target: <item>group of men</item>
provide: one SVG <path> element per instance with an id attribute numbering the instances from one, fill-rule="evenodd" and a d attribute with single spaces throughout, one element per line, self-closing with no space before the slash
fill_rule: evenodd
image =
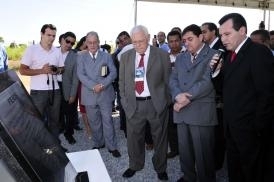
<path id="1" fill-rule="evenodd" d="M 63 92 L 64 100 L 69 104 L 75 101 L 75 84 L 77 79 L 82 83 L 81 102 L 86 108 L 87 115 L 92 129 L 92 138 L 95 150 L 106 146 L 111 154 L 115 157 L 122 156 L 118 150 L 113 121 L 111 116 L 112 108 L 112 103 L 115 98 L 113 83 L 118 74 L 118 89 L 120 100 L 126 122 L 126 131 L 129 161 L 129 166 L 122 176 L 129 179 L 138 171 L 143 169 L 145 162 L 145 135 L 147 123 L 149 123 L 154 149 L 152 161 L 159 180 L 168 180 L 167 169 L 168 141 L 170 148 L 176 155 L 179 151 L 181 168 L 184 175 L 177 181 L 182 182 L 216 182 L 215 170 L 222 167 L 224 158 L 224 139 L 221 131 L 224 131 L 226 146 L 228 173 L 230 182 L 254 182 L 273 181 L 274 121 L 274 62 L 272 53 L 266 46 L 254 43 L 247 36 L 247 26 L 244 17 L 236 12 L 226 15 L 219 20 L 219 39 L 217 35 L 217 27 L 209 23 L 202 24 L 202 28 L 194 24 L 188 26 L 181 32 L 174 30 L 168 34 L 170 53 L 149 44 L 150 40 L 150 34 L 145 26 L 137 25 L 130 32 L 131 43 L 130 48 L 119 55 L 119 69 L 118 73 L 110 54 L 99 50 L 100 41 L 97 33 L 93 31 L 89 32 L 86 37 L 87 51 L 79 52 L 71 65 L 67 59 L 61 59 L 52 45 L 56 34 L 56 28 L 48 23 L 41 28 L 41 42 L 28 48 L 21 62 L 20 73 L 31 76 L 31 96 L 52 134 L 58 138 L 58 126 L 61 95 L 57 82 L 56 75 L 63 74 Z M 62 41 L 70 47 L 77 40 L 73 36 L 64 36 Z M 177 149 L 168 138 L 169 133 L 175 134 Z M 74 75 L 78 74 L 76 78 L 65 81 L 64 74 Z M 221 58 L 216 50 L 220 48 L 226 51 Z M 212 39 L 205 35 L 213 30 L 215 35 Z M 170 120 L 176 123 L 177 127 L 171 126 Z M 216 136 L 222 137 L 219 142 L 215 141 Z M 66 81 L 71 88 L 64 87 Z M 217 160 L 215 153 L 221 153 Z M 221 145 L 221 151 L 216 150 Z M 215 45 L 218 41 L 219 46 Z"/>

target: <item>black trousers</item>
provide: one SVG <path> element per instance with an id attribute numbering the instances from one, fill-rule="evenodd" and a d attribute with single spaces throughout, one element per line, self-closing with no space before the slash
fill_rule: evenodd
<path id="1" fill-rule="evenodd" d="M 61 91 L 61 102 L 59 119 L 60 129 L 63 130 L 64 130 L 64 135 L 70 136 L 74 134 L 74 126 L 77 125 L 78 121 L 78 113 L 77 109 L 78 103 L 77 104 L 78 99 L 76 98 L 74 102 L 74 103 L 69 104 L 68 101 L 65 100 L 63 96 L 62 87 L 62 82 L 58 82 L 59 87 Z"/>
<path id="2" fill-rule="evenodd" d="M 169 114 L 168 131 L 168 141 L 171 153 L 172 152 L 178 153 L 178 141 L 177 126 L 178 125 L 173 122 L 173 105 L 174 104 L 170 105 L 169 110 Z"/>
<path id="3" fill-rule="evenodd" d="M 217 118 L 219 123 L 216 127 L 215 125 L 215 151 L 214 149 L 215 157 L 215 169 L 218 170 L 222 168 L 223 166 L 224 161 L 225 157 L 225 144 L 226 146 L 224 133 L 223 118 L 223 109 L 221 108 L 217 108 Z"/>

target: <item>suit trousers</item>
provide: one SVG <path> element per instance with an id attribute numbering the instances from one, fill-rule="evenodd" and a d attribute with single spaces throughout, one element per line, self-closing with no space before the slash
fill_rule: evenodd
<path id="1" fill-rule="evenodd" d="M 216 179 L 214 163 L 214 126 L 203 126 L 191 125 L 183 123 L 178 123 L 177 126 L 178 132 L 178 136 L 180 160 L 181 167 L 184 174 L 184 179 L 189 182 L 196 182 L 198 177 L 198 181 L 203 182 L 216 182 Z"/>
<path id="2" fill-rule="evenodd" d="M 216 108 L 217 110 L 218 125 L 216 126 L 215 127 L 215 152 L 214 150 L 215 156 L 215 168 L 216 170 L 220 170 L 223 166 L 224 161 L 225 157 L 225 147 L 226 143 L 224 134 L 223 117 L 223 109 L 221 108 Z"/>
<path id="3" fill-rule="evenodd" d="M 30 93 L 33 102 L 36 107 L 40 113 L 45 122 L 46 127 L 55 138 L 59 141 L 59 117 L 61 98 L 61 94 L 59 88 L 58 90 L 54 90 L 54 92 L 51 90 L 31 90 Z M 53 101 L 50 104 L 49 100 Z"/>
<path id="4" fill-rule="evenodd" d="M 173 104 L 169 106 L 169 114 L 168 131 L 168 144 L 169 142 L 170 151 L 173 152 L 178 153 L 178 138 L 177 129 L 177 125 L 178 124 L 174 123 L 173 118 Z"/>
<path id="5" fill-rule="evenodd" d="M 63 106 L 65 122 L 65 128 L 64 135 L 70 136 L 74 134 L 74 127 L 76 122 L 74 121 L 78 120 L 78 115 L 75 115 L 75 112 L 77 112 L 77 106 L 78 104 L 76 99 L 75 102 L 74 102 L 70 104 L 68 103 L 69 102 L 64 100 L 62 104 Z"/>
<path id="6" fill-rule="evenodd" d="M 266 154 L 270 149 L 270 138 L 268 135 L 269 132 L 262 132 L 262 136 L 258 136 L 256 132 L 248 129 L 244 129 L 232 128 L 227 127 L 226 133 L 227 149 L 227 156 L 228 176 L 230 182 L 263 182 L 268 180 L 263 180 L 265 176 L 264 174 L 266 169 L 267 159 L 265 158 L 270 156 Z"/>
<path id="7" fill-rule="evenodd" d="M 111 101 L 105 102 L 107 101 L 103 102 L 99 102 L 98 105 L 85 105 L 87 114 L 90 124 L 92 132 L 92 140 L 94 144 L 94 147 L 102 147 L 105 143 L 108 150 L 113 150 L 117 149 L 117 144 L 115 132 L 114 125 L 112 117 L 112 103 Z"/>
<path id="8" fill-rule="evenodd" d="M 129 168 L 136 170 L 140 170 L 144 167 L 145 159 L 145 135 L 146 123 L 149 122 L 151 128 L 151 132 L 154 145 L 154 154 L 152 158 L 153 165 L 156 172 L 162 172 L 166 171 L 167 163 L 166 152 L 167 154 L 167 135 L 168 113 L 168 108 L 160 114 L 157 113 L 153 105 L 152 100 L 147 100 L 143 101 L 136 101 L 136 111 L 131 119 L 127 119 L 127 140 L 129 160 Z"/>

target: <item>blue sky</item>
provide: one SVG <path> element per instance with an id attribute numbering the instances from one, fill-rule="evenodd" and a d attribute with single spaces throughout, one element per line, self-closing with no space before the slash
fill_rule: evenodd
<path id="1" fill-rule="evenodd" d="M 42 25 L 46 23 L 53 23 L 57 28 L 57 36 L 67 31 L 71 31 L 75 33 L 78 40 L 89 31 L 97 31 L 100 37 L 101 43 L 114 41 L 119 32 L 125 30 L 130 31 L 134 24 L 134 0 L 23 0 L 2 0 L 1 5 L 0 18 L 2 16 L 0 34 L 4 39 L 7 44 L 13 41 L 17 43 L 27 43 L 33 40 L 38 42 L 40 38 L 40 30 Z M 151 35 L 157 34 L 158 30 L 168 33 L 172 27 L 177 26 L 183 28 L 188 25 L 193 23 L 199 25 L 206 21 L 210 21 L 217 24 L 219 19 L 224 15 L 231 12 L 238 12 L 244 15 L 247 21 L 249 34 L 254 30 L 258 28 L 258 25 L 263 18 L 263 10 L 232 8 L 219 7 L 196 5 L 138 2 L 138 13 L 137 24 L 142 24 L 147 26 Z M 274 19 L 274 14 L 272 10 L 270 18 Z M 272 24 L 270 29 L 274 29 L 274 24 Z"/>

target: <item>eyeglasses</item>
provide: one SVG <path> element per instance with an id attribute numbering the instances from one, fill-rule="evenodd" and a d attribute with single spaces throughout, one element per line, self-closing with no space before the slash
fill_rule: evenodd
<path id="1" fill-rule="evenodd" d="M 76 43 L 66 39 L 65 41 L 67 44 L 71 44 L 72 46 Z"/>

